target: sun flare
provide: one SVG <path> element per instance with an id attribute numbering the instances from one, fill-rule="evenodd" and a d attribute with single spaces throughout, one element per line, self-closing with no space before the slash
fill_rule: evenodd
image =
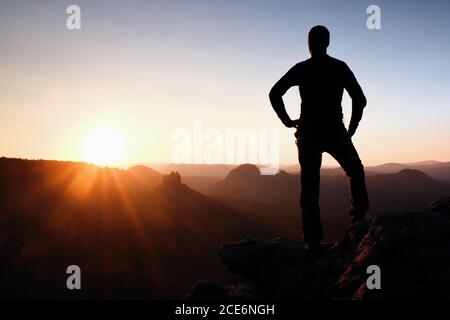
<path id="1" fill-rule="evenodd" d="M 113 128 L 103 127 L 95 130 L 86 137 L 83 144 L 83 157 L 85 161 L 99 165 L 114 165 L 120 163 L 125 154 L 125 149 L 126 145 L 124 137 L 119 131 Z"/>

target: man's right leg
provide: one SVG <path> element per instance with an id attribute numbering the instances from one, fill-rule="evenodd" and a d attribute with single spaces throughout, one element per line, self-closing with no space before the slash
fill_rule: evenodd
<path id="1" fill-rule="evenodd" d="M 307 244 L 319 244 L 323 237 L 323 231 L 320 219 L 319 194 L 320 192 L 320 170 L 322 158 L 322 152 L 317 142 L 313 141 L 308 141 L 301 138 L 297 140 L 298 153 L 298 157 L 301 168 L 301 189 L 300 202 L 302 210 L 302 219 L 303 223 L 304 239 Z"/>

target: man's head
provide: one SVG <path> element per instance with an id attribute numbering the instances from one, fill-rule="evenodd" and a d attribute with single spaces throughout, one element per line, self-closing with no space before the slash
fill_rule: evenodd
<path id="1" fill-rule="evenodd" d="M 312 28 L 309 33 L 308 38 L 309 50 L 312 56 L 325 54 L 329 45 L 330 41 L 330 34 L 327 28 L 323 26 L 319 25 Z"/>

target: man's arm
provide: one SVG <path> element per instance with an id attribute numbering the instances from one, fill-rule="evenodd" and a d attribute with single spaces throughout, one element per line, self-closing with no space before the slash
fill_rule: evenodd
<path id="1" fill-rule="evenodd" d="M 286 127 L 295 127 L 298 121 L 295 121 L 291 119 L 286 111 L 285 105 L 282 97 L 287 91 L 287 90 L 293 86 L 298 85 L 298 77 L 296 76 L 297 70 L 297 66 L 294 66 L 276 83 L 270 91 L 269 96 L 270 101 L 273 108 L 277 114 L 279 118 Z"/>
<path id="2" fill-rule="evenodd" d="M 345 78 L 345 82 L 344 86 L 352 100 L 352 114 L 348 130 L 349 135 L 353 136 L 363 115 L 363 110 L 366 106 L 367 102 L 366 98 L 363 92 L 352 71 L 346 65 Z"/>

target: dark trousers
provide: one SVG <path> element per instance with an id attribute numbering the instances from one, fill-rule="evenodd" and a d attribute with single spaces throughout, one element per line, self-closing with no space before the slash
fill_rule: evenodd
<path id="1" fill-rule="evenodd" d="M 299 161 L 301 168 L 301 193 L 300 202 L 302 210 L 302 215 L 304 235 L 304 239 L 306 243 L 319 242 L 323 239 L 323 231 L 320 219 L 319 195 L 320 183 L 320 171 L 322 159 L 322 153 L 327 152 L 341 165 L 349 179 L 349 184 L 351 196 L 351 204 L 354 209 L 349 212 L 355 214 L 365 212 L 369 209 L 369 204 L 365 181 L 365 177 L 364 168 L 357 152 L 343 124 L 334 129 L 320 130 L 321 134 L 317 134 L 318 130 L 300 128 L 296 133 Z"/>

